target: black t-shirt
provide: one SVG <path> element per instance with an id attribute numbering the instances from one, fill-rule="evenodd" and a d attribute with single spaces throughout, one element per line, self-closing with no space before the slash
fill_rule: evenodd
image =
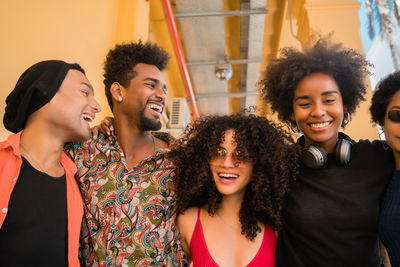
<path id="1" fill-rule="evenodd" d="M 35 169 L 23 157 L 23 162 L 18 179 L 12 193 L 9 201 L 8 212 L 0 230 L 0 266 L 68 266 L 67 245 L 67 210 L 66 187 L 66 179 L 65 175 L 57 178 L 50 176 Z"/>
<path id="2" fill-rule="evenodd" d="M 390 261 L 392 267 L 400 266 L 400 170 L 396 170 L 386 190 L 382 203 L 379 224 L 379 233 L 382 241 L 389 255 Z"/>
<path id="3" fill-rule="evenodd" d="M 284 226 L 278 237 L 276 256 L 276 266 L 283 267 L 359 267 L 374 267 L 381 266 L 381 260 L 379 255 L 377 227 L 380 202 L 385 188 L 393 173 L 394 163 L 391 150 L 378 141 L 372 143 L 364 140 L 353 145 L 350 164 L 343 166 L 337 166 L 334 155 L 328 155 L 327 165 L 320 169 L 301 168 L 298 178 L 297 183 L 285 198 L 282 215 Z"/>

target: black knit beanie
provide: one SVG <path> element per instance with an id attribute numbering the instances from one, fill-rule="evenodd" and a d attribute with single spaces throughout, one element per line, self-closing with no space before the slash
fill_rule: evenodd
<path id="1" fill-rule="evenodd" d="M 13 91 L 8 96 L 6 99 L 6 105 L 3 123 L 6 129 L 12 132 L 16 133 L 24 129 L 28 116 L 47 104 L 54 96 L 59 89 L 70 68 L 73 68 L 79 70 L 84 73 L 83 69 L 77 64 L 70 64 L 60 60 L 47 60 L 35 64 L 26 70 L 19 78 Z"/>

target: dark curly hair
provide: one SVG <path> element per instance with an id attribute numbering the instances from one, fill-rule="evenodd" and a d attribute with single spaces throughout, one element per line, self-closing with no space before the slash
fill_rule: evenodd
<path id="1" fill-rule="evenodd" d="M 114 49 L 110 50 L 106 58 L 104 65 L 104 78 L 103 82 L 105 86 L 105 93 L 111 109 L 113 111 L 113 106 L 112 97 L 110 92 L 110 88 L 113 83 L 116 82 L 120 83 L 123 87 L 128 87 L 132 78 L 133 78 L 138 74 L 132 69 L 139 63 L 143 63 L 156 66 L 161 72 L 167 67 L 170 57 L 166 50 L 154 43 L 146 42 L 145 44 L 139 41 L 136 43 L 120 44 L 116 45 Z"/>
<path id="2" fill-rule="evenodd" d="M 387 76 L 380 81 L 374 93 L 371 101 L 372 103 L 370 107 L 370 111 L 372 118 L 372 122 L 376 123 L 382 126 L 384 125 L 384 120 L 386 115 L 386 111 L 387 107 L 393 96 L 396 92 L 400 90 L 400 70 Z"/>
<path id="3" fill-rule="evenodd" d="M 297 130 L 296 122 L 292 120 L 294 91 L 301 80 L 305 77 L 313 73 L 321 72 L 330 76 L 336 81 L 342 96 L 344 108 L 346 106 L 348 112 L 342 125 L 344 127 L 350 119 L 350 115 L 354 113 L 360 102 L 365 100 L 366 88 L 365 79 L 365 75 L 369 74 L 368 69 L 370 65 L 363 55 L 352 49 L 344 49 L 340 43 L 332 43 L 329 36 L 325 38 L 318 36 L 312 36 L 308 42 L 307 48 L 302 52 L 290 47 L 284 48 L 280 51 L 281 57 L 272 60 L 266 68 L 263 79 L 259 83 L 261 92 L 264 99 L 267 103 L 271 105 L 271 109 L 278 114 L 278 118 L 289 125 L 293 130 Z"/>
<path id="4" fill-rule="evenodd" d="M 215 185 L 209 165 L 209 161 L 224 140 L 224 133 L 231 128 L 234 132 L 234 139 L 237 145 L 236 150 L 254 163 L 251 180 L 246 189 L 239 216 L 241 224 L 241 233 L 252 241 L 261 230 L 257 224 L 259 222 L 270 226 L 277 231 L 282 227 L 281 213 L 283 198 L 298 173 L 298 161 L 299 151 L 297 146 L 293 144 L 292 138 L 278 126 L 263 117 L 258 117 L 254 115 L 248 115 L 242 112 L 234 115 L 216 116 L 205 116 L 187 127 L 184 137 L 180 139 L 180 146 L 176 151 L 176 161 L 175 179 L 178 202 L 178 213 L 182 213 L 190 207 L 200 207 L 208 204 L 208 213 L 212 216 L 216 213 L 222 197 Z"/>

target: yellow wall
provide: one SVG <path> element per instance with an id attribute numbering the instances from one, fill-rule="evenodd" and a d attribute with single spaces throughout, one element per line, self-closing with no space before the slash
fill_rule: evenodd
<path id="1" fill-rule="evenodd" d="M 96 97 L 103 106 L 103 112 L 96 118 L 102 118 L 108 111 L 102 81 L 102 65 L 106 54 L 115 39 L 116 7 L 117 2 L 109 0 L 65 0 L 60 1 L 48 0 L 1 0 L 0 5 L 0 33 L 1 37 L 0 48 L 0 71 L 1 75 L 0 84 L 0 115 L 3 119 L 6 97 L 14 87 L 18 78 L 23 71 L 36 62 L 48 59 L 60 59 L 69 62 L 77 62 L 85 69 L 88 78 L 95 88 Z M 0 132 L 0 141 L 9 134 L 1 123 Z"/>
<path id="2" fill-rule="evenodd" d="M 0 84 L 0 117 L 3 117 L 6 97 L 14 87 L 17 80 L 24 70 L 33 64 L 42 60 L 51 59 L 60 59 L 69 62 L 77 62 L 85 69 L 88 78 L 94 86 L 97 99 L 103 107 L 103 111 L 97 115 L 94 124 L 99 123 L 102 118 L 111 114 L 104 93 L 102 70 L 105 57 L 109 49 L 117 43 L 136 41 L 140 39 L 154 41 L 165 47 L 171 56 L 171 61 L 168 69 L 165 73 L 168 88 L 168 98 L 176 97 L 186 97 L 186 93 L 173 45 L 171 40 L 162 5 L 160 0 L 19 0 L 0 0 L 0 35 L 2 39 L 0 53 L 0 71 L 1 75 Z M 0 140 L 4 140 L 9 133 L 1 123 L 0 130 Z"/>

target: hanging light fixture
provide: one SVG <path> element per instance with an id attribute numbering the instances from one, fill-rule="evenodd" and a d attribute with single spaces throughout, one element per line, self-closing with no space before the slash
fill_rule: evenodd
<path id="1" fill-rule="evenodd" d="M 229 61 L 227 56 L 226 59 L 221 61 L 218 61 L 215 67 L 214 73 L 217 78 L 221 80 L 228 80 L 232 78 L 233 72 L 232 65 Z"/>

